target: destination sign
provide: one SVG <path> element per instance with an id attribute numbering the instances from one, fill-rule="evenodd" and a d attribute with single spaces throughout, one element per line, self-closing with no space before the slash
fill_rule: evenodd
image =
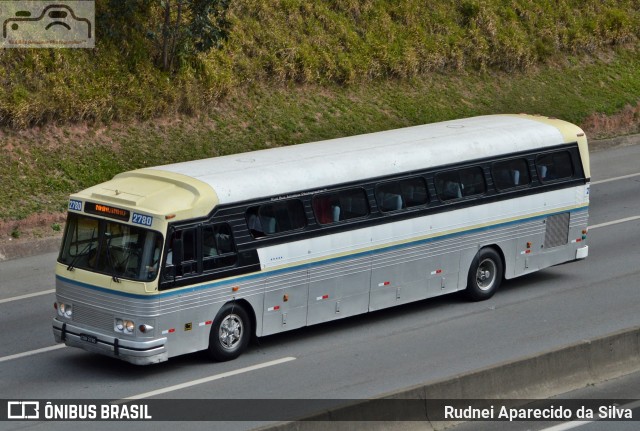
<path id="1" fill-rule="evenodd" d="M 85 212 L 93 214 L 100 215 L 111 218 L 123 221 L 129 221 L 130 211 L 124 209 L 102 204 L 87 202 L 85 204 Z"/>

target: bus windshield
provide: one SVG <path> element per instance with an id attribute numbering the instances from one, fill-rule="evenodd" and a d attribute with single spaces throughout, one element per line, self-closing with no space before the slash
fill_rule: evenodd
<path id="1" fill-rule="evenodd" d="M 157 275 L 163 242 L 163 238 L 160 233 L 139 227 L 124 224 L 112 221 L 99 219 L 73 213 L 69 213 L 68 219 L 62 246 L 58 261 L 67 265 L 68 271 L 77 268 L 110 275 L 116 282 L 120 278 L 146 282 L 155 279 Z"/>

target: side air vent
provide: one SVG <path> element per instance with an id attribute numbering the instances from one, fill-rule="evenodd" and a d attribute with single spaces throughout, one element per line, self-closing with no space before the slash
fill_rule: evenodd
<path id="1" fill-rule="evenodd" d="M 546 220 L 546 230 L 544 244 L 544 248 L 551 248 L 567 244 L 568 240 L 570 213 L 567 212 L 550 216 Z"/>

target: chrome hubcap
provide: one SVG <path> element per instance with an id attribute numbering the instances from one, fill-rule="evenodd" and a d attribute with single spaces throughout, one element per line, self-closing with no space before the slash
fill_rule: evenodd
<path id="1" fill-rule="evenodd" d="M 477 285 L 481 290 L 485 291 L 491 289 L 491 288 L 495 282 L 496 276 L 496 265 L 494 261 L 490 259 L 484 259 L 478 267 L 476 275 L 476 281 Z"/>
<path id="2" fill-rule="evenodd" d="M 222 347 L 227 350 L 233 350 L 239 344 L 243 330 L 242 321 L 236 314 L 229 314 L 222 322 L 219 331 L 219 339 Z"/>

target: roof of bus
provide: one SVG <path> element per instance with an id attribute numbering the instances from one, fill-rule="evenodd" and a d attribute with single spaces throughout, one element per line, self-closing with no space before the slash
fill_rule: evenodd
<path id="1" fill-rule="evenodd" d="M 496 115 L 463 119 L 297 145 L 161 166 L 153 169 L 186 175 L 207 183 L 215 190 L 221 203 L 235 202 L 268 196 L 276 196 L 303 190 L 311 190 L 362 179 L 389 175 L 496 155 L 561 144 L 567 141 L 558 127 L 535 119 L 539 117 Z M 575 130 L 570 142 L 577 140 Z M 567 123 L 556 121 L 566 127 Z"/>
<path id="2" fill-rule="evenodd" d="M 172 187 L 159 189 L 150 185 L 148 191 L 141 190 L 135 193 L 144 201 L 143 194 L 152 193 L 155 200 L 144 205 L 148 210 L 162 214 L 185 211 L 189 217 L 206 216 L 215 205 L 238 202 L 270 196 L 282 196 L 304 190 L 320 190 L 333 185 L 417 170 L 469 160 L 579 141 L 577 136 L 583 132 L 573 124 L 545 117 L 525 115 L 490 115 L 450 121 L 257 151 L 141 169 L 117 175 L 111 182 L 120 182 L 119 191 L 123 192 L 137 182 L 136 188 L 144 188 L 138 181 L 165 182 Z M 183 196 L 181 204 L 171 210 L 168 192 L 179 189 L 183 193 L 188 190 L 193 199 Z M 118 191 L 118 184 L 113 184 L 106 189 Z M 102 184 L 104 190 L 110 182 Z"/>

